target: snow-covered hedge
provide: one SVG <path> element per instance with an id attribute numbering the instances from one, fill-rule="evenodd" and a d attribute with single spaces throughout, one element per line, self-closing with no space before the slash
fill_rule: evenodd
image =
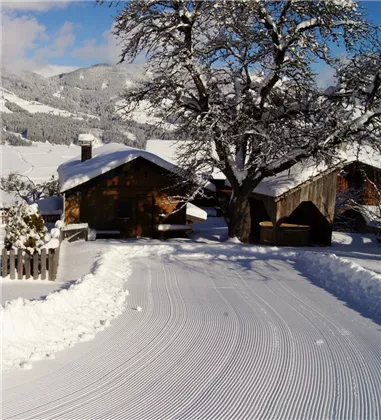
<path id="1" fill-rule="evenodd" d="M 7 220 L 5 230 L 5 237 L 4 242 L 6 248 L 27 248 L 32 250 L 42 245 L 47 230 L 42 217 L 38 210 L 37 204 L 29 205 L 24 202 L 9 209 L 7 216 Z"/>
<path id="2" fill-rule="evenodd" d="M 31 368 L 31 362 L 54 357 L 54 353 L 74 344 L 79 341 L 91 340 L 96 332 L 102 330 L 109 325 L 110 320 L 120 315 L 125 306 L 125 302 L 128 291 L 123 290 L 123 284 L 129 276 L 131 271 L 128 261 L 129 247 L 115 247 L 103 255 L 98 262 L 94 274 L 89 274 L 78 280 L 69 289 L 59 291 L 50 295 L 44 300 L 36 300 L 32 301 L 21 298 L 11 301 L 0 307 L 2 322 L 2 369 L 7 370 L 15 368 Z"/>

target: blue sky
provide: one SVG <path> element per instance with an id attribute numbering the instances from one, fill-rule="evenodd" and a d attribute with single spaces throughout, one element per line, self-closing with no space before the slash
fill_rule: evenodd
<path id="1" fill-rule="evenodd" d="M 20 2 L 14 0 L 10 2 L 4 2 L 2 13 L 2 31 L 3 35 L 2 48 L 3 64 L 18 69 L 40 70 L 48 68 L 47 72 L 55 73 L 68 70 L 72 68 L 85 67 L 102 62 L 117 64 L 120 48 L 111 33 L 111 29 L 114 18 L 118 11 L 116 7 L 108 7 L 107 3 L 102 6 L 97 5 L 94 1 L 66 1 Z M 376 24 L 381 25 L 381 1 L 364 1 L 360 4 L 365 7 L 369 19 Z M 327 80 L 331 77 L 328 69 L 321 68 L 322 72 L 326 72 Z M 122 1 L 119 10 L 123 5 Z"/>

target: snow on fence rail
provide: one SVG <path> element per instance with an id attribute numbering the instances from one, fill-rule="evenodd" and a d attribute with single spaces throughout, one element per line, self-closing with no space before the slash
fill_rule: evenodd
<path id="1" fill-rule="evenodd" d="M 37 279 L 54 281 L 56 278 L 59 259 L 59 247 L 57 248 L 42 249 L 41 252 L 35 250 L 34 253 L 24 249 L 12 250 L 3 249 L 1 256 L 1 276 L 4 278 L 8 276 L 12 280 L 18 279 L 20 280 L 25 278 L 27 280 L 32 278 L 37 281 Z"/>

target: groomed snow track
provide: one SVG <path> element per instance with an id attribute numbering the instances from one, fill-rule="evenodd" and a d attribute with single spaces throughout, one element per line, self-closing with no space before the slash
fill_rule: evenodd
<path id="1" fill-rule="evenodd" d="M 91 342 L 81 343 L 57 355 L 56 359 L 36 363 L 33 370 L 5 373 L 3 380 L 3 419 L 182 419 L 376 419 L 381 417 L 381 380 L 380 371 L 381 351 L 379 326 L 348 307 L 329 293 L 311 283 L 291 262 L 276 257 L 235 261 L 201 260 L 165 255 L 132 259 L 133 273 L 127 284 L 129 291 L 128 308 Z M 142 312 L 133 309 L 142 306 Z"/>

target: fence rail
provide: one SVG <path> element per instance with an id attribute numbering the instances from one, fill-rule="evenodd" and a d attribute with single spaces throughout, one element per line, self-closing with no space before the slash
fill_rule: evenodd
<path id="1" fill-rule="evenodd" d="M 37 281 L 37 279 L 54 281 L 56 278 L 59 259 L 59 248 L 52 248 L 48 249 L 42 249 L 40 253 L 36 250 L 33 254 L 26 250 L 20 249 L 16 250 L 11 250 L 3 249 L 1 255 L 1 275 L 3 278 L 9 276 L 11 280 L 19 279 L 20 280 L 25 278 L 27 280 L 32 278 Z"/>

